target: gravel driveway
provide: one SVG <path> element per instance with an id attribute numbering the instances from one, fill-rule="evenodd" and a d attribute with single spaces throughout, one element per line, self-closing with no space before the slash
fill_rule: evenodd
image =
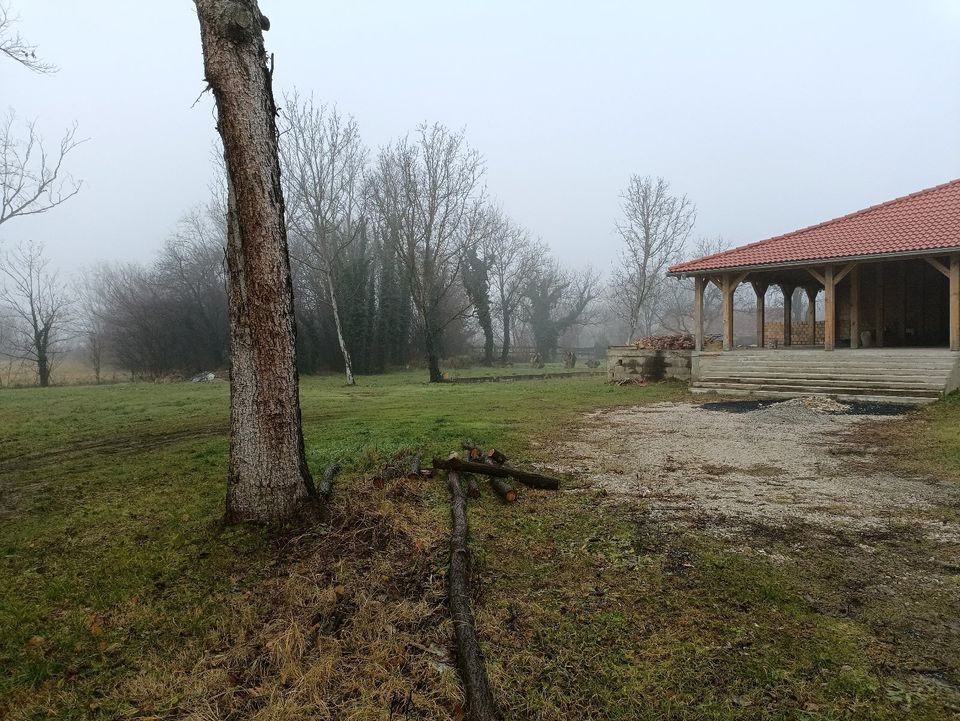
<path id="1" fill-rule="evenodd" d="M 662 403 L 634 408 L 601 411 L 588 416 L 584 428 L 561 448 L 557 464 L 614 494 L 645 499 L 654 518 L 703 526 L 723 533 L 746 529 L 754 524 L 781 525 L 799 521 L 826 529 L 862 530 L 888 526 L 904 515 L 923 527 L 932 540 L 949 541 L 960 539 L 960 524 L 944 521 L 942 515 L 923 511 L 960 502 L 956 485 L 929 478 L 904 477 L 881 467 L 870 448 L 853 432 L 860 423 L 889 419 L 891 408 L 854 408 L 828 400 L 804 399 L 778 403 Z"/>

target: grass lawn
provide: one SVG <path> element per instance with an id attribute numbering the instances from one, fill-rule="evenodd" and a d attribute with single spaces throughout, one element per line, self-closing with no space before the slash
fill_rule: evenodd
<path id="1" fill-rule="evenodd" d="M 442 481 L 401 482 L 376 490 L 369 478 L 380 465 L 419 448 L 427 456 L 456 450 L 464 438 L 499 447 L 520 464 L 551 458 L 551 443 L 575 431 L 580 414 L 596 408 L 674 399 L 685 393 L 680 386 L 615 387 L 599 378 L 430 386 L 420 372 L 361 378 L 356 388 L 345 388 L 339 376 L 303 379 L 302 400 L 307 451 L 315 475 L 331 460 L 343 463 L 328 522 L 319 527 L 264 530 L 222 525 L 228 410 L 227 384 L 180 384 L 5 390 L 0 395 L 0 715 L 12 719 L 217 718 L 324 719 L 459 718 L 461 698 L 449 655 L 450 631 L 443 606 L 448 516 Z M 818 611 L 804 599 L 804 580 L 771 563 L 733 553 L 714 540 L 669 532 L 648 519 L 642 507 L 614 506 L 590 488 L 556 494 L 522 489 L 520 501 L 506 508 L 489 493 L 471 504 L 479 630 L 498 697 L 511 719 L 926 719 L 952 716 L 889 679 L 870 654 L 874 639 L 867 625 Z M 926 422 L 940 446 L 934 462 L 960 466 L 959 403 L 951 400 L 927 412 Z"/>

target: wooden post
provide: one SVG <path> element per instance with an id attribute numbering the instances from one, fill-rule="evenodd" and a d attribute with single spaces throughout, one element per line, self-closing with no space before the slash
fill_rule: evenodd
<path id="1" fill-rule="evenodd" d="M 884 311 L 884 297 L 885 293 L 884 282 L 884 272 L 882 263 L 877 263 L 875 277 L 875 325 L 876 343 L 877 347 L 884 347 L 885 316 Z"/>
<path id="2" fill-rule="evenodd" d="M 806 317 L 806 322 L 810 329 L 810 345 L 816 345 L 816 300 L 819 290 L 814 286 L 806 286 L 805 291 L 807 296 L 808 302 Z"/>
<path id="3" fill-rule="evenodd" d="M 756 304 L 757 344 L 758 348 L 765 348 L 765 296 L 768 288 L 768 284 L 755 280 L 752 284 L 756 294 Z"/>
<path id="4" fill-rule="evenodd" d="M 950 349 L 953 351 L 960 351 L 960 255 L 953 255 L 950 257 L 949 294 L 949 307 Z"/>
<path id="5" fill-rule="evenodd" d="M 860 267 L 855 267 L 849 272 L 850 280 L 850 345 L 851 349 L 859 349 L 860 343 Z"/>
<path id="6" fill-rule="evenodd" d="M 783 296 L 784 301 L 783 306 L 783 346 L 792 346 L 792 303 L 795 287 L 791 285 L 785 285 L 781 284 L 780 286 Z"/>
<path id="7" fill-rule="evenodd" d="M 824 349 L 830 351 L 834 350 L 836 341 L 836 285 L 834 279 L 834 266 L 828 265 L 824 273 L 825 283 L 825 316 Z"/>
<path id="8" fill-rule="evenodd" d="M 707 282 L 705 276 L 695 276 L 694 323 L 695 345 L 695 350 L 702 351 L 704 346 L 704 295 Z"/>
<path id="9" fill-rule="evenodd" d="M 728 351 L 732 350 L 734 346 L 734 329 L 733 296 L 734 290 L 732 274 L 727 273 L 723 275 L 722 282 L 723 326 L 723 350 Z"/>

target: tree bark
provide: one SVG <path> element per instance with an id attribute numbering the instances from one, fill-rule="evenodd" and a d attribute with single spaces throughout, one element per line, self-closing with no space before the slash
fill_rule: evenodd
<path id="1" fill-rule="evenodd" d="M 341 352 L 345 366 L 346 383 L 349 387 L 355 385 L 355 381 L 352 369 L 352 360 L 343 333 L 338 304 L 331 271 L 328 270 L 327 275 L 328 290 L 330 297 L 332 311 Z"/>
<path id="2" fill-rule="evenodd" d="M 432 464 L 435 469 L 479 474 L 501 478 L 511 477 L 529 487 L 548 490 L 558 490 L 560 485 L 559 479 L 554 478 L 540 474 L 528 472 L 505 465 L 496 465 L 492 459 L 488 463 L 467 461 L 453 457 L 446 460 L 434 456 Z"/>
<path id="3" fill-rule="evenodd" d="M 451 492 L 452 529 L 450 545 L 450 566 L 448 578 L 449 605 L 457 647 L 457 661 L 466 694 L 468 717 L 471 721 L 494 721 L 500 718 L 489 683 L 482 653 L 477 637 L 469 587 L 470 575 L 470 559 L 467 541 L 468 533 L 465 498 L 460 486 L 459 475 L 451 471 L 448 475 L 448 482 Z"/>
<path id="4" fill-rule="evenodd" d="M 279 167 L 276 112 L 262 31 L 270 26 L 254 0 L 195 0 L 200 25 L 206 80 L 215 96 L 228 176 L 228 264 L 231 353 L 231 432 L 226 514 L 229 521 L 275 522 L 291 517 L 306 498 L 313 485 L 304 452 L 295 351 L 296 335 L 292 286 Z"/>
<path id="5" fill-rule="evenodd" d="M 440 333 L 433 328 L 433 324 L 431 319 L 426 319 L 424 330 L 424 337 L 426 357 L 429 373 L 430 383 L 442 382 L 442 374 L 439 363 L 439 339 Z"/>
<path id="6" fill-rule="evenodd" d="M 503 344 L 501 352 L 501 360 L 505 365 L 509 360 L 509 356 L 511 341 L 511 314 L 508 309 L 504 309 L 502 321 L 503 323 Z"/>

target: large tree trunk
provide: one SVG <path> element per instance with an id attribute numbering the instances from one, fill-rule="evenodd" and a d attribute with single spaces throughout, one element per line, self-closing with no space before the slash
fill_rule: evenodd
<path id="1" fill-rule="evenodd" d="M 501 360 L 504 364 L 508 363 L 511 343 L 511 316 L 509 310 L 504 309 L 503 314 L 503 344 L 501 354 Z"/>
<path id="2" fill-rule="evenodd" d="M 50 378 L 50 369 L 48 357 L 45 351 L 41 350 L 38 354 L 37 362 L 38 366 L 38 371 L 39 385 L 42 387 L 48 387 Z"/>
<path id="3" fill-rule="evenodd" d="M 293 296 L 278 159 L 276 116 L 271 74 L 267 67 L 262 30 L 269 26 L 254 0 L 195 0 L 200 23 L 206 79 L 215 96 L 228 176 L 228 262 L 231 351 L 231 435 L 227 498 L 227 520 L 265 522 L 290 518 L 313 486 L 304 453 L 295 352 L 296 330 L 293 307 Z"/>
<path id="4" fill-rule="evenodd" d="M 431 383 L 442 382 L 442 374 L 440 368 L 439 359 L 440 332 L 436 329 L 435 324 L 431 319 L 427 318 L 424 324 L 424 337 L 426 358 L 428 365 L 429 375 Z"/>
<path id="5" fill-rule="evenodd" d="M 340 315 L 333 281 L 331 271 L 326 273 L 331 306 L 340 348 L 345 366 L 346 383 L 349 387 L 355 385 L 355 381 L 352 368 L 352 360 L 343 334 Z"/>

